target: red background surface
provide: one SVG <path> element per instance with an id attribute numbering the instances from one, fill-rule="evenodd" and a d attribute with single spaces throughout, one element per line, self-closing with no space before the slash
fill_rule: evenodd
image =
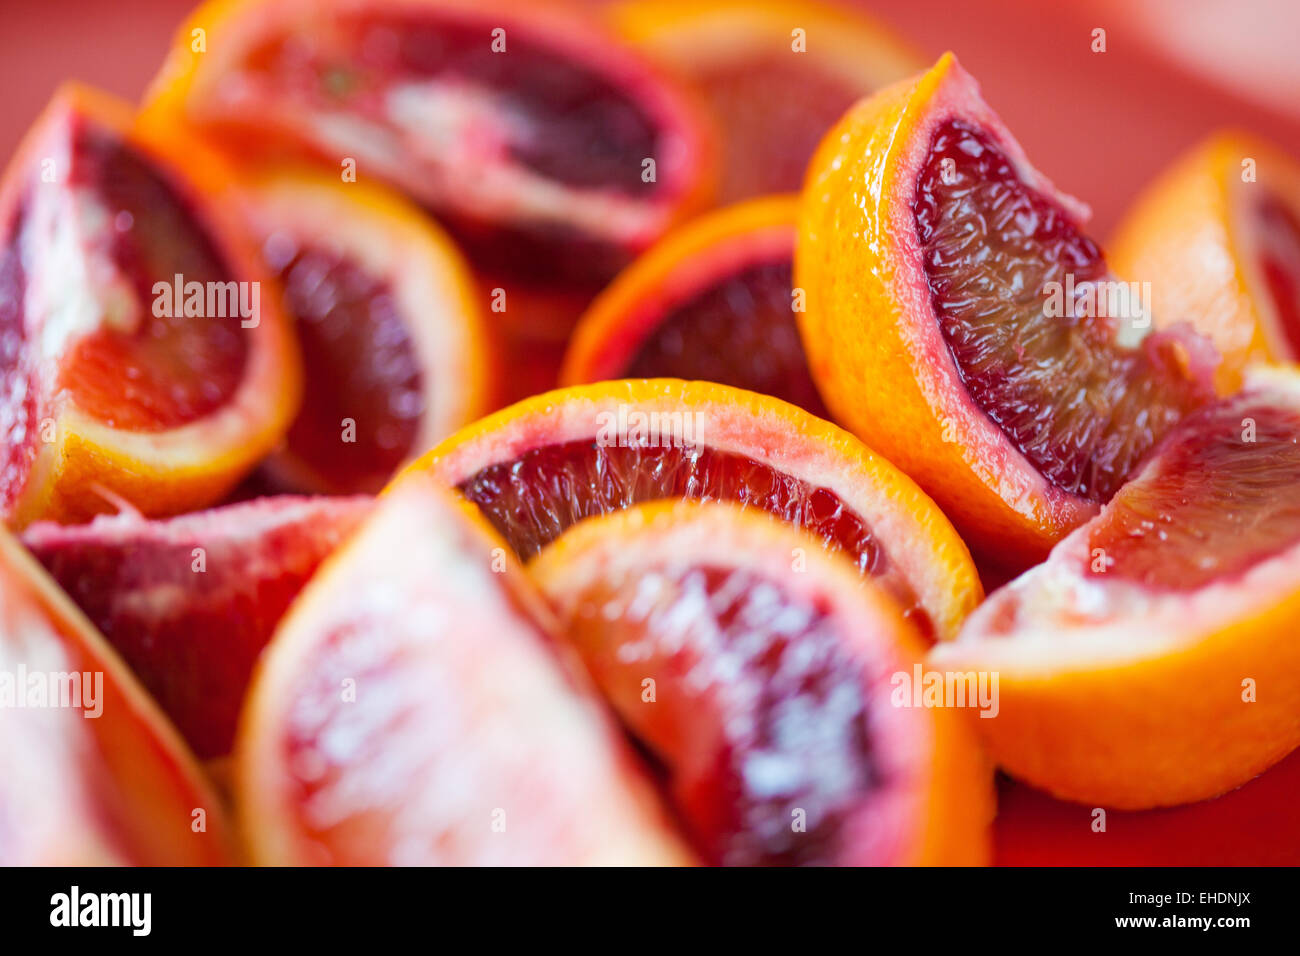
<path id="1" fill-rule="evenodd" d="M 1104 236 L 1142 185 L 1179 152 L 1218 127 L 1231 126 L 1257 132 L 1300 156 L 1300 4 L 1292 0 L 1106 0 L 1042 4 L 1027 0 L 871 0 L 856 5 L 880 17 L 929 58 L 951 48 L 983 85 L 985 96 L 1021 140 L 1033 162 L 1063 188 L 1093 205 L 1097 235 Z M 1300 814 L 1293 808 L 1300 789 L 1300 754 L 1234 793 L 1203 805 L 1139 814 L 1109 813 L 1105 833 L 1094 832 L 1092 809 L 1056 802 L 1025 787 L 1003 782 L 997 830 L 998 861 L 1013 864 L 1300 863 Z M 7 160 L 22 134 L 61 80 L 74 77 L 135 100 L 142 94 L 176 28 L 194 4 L 187 0 L 0 0 L 0 156 Z M 1092 32 L 1097 27 L 1107 30 L 1107 53 L 1091 52 Z"/>

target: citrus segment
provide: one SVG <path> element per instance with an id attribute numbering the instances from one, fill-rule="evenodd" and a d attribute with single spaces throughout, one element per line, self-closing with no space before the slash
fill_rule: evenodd
<path id="1" fill-rule="evenodd" d="M 1294 571 L 1300 550 L 1300 519 L 1290 501 L 1300 439 L 1300 379 L 1291 371 L 1254 372 L 1243 392 L 1188 417 L 1157 447 L 1149 461 L 1094 519 L 1057 545 L 1047 561 L 993 595 L 972 615 L 954 645 L 934 651 L 935 660 L 1001 673 L 1001 710 L 996 719 L 980 722 L 997 759 L 1012 773 L 1069 800 L 1126 808 L 1165 806 L 1211 797 L 1239 785 L 1277 761 L 1300 742 L 1300 674 L 1293 636 L 1300 614 L 1300 579 Z"/>
<path id="2" fill-rule="evenodd" d="M 600 295 L 578 325 L 565 360 L 562 381 L 572 384 L 609 379 L 668 377 L 719 382 L 780 397 L 824 418 L 827 414 L 809 374 L 795 319 L 797 301 L 791 278 L 797 204 L 793 197 L 772 197 L 746 202 L 695 220 L 673 232 L 629 267 Z"/>
<path id="3" fill-rule="evenodd" d="M 738 0 L 633 0 L 612 5 L 608 15 L 624 37 L 689 80 L 711 107 L 723 134 L 723 167 L 719 188 L 721 202 L 730 202 L 764 194 L 793 191 L 801 186 L 807 163 L 823 134 L 855 100 L 920 69 L 924 64 L 897 38 L 861 13 L 819 3 L 778 1 L 759 4 Z"/>
<path id="4" fill-rule="evenodd" d="M 884 592 L 862 582 L 849 565 L 819 552 L 815 540 L 756 512 L 728 504 L 673 501 L 647 504 L 580 523 L 535 557 L 528 570 L 559 615 L 563 631 L 629 731 L 654 759 L 679 819 L 706 861 L 727 865 L 861 865 L 982 862 L 987 856 L 987 824 L 991 816 L 991 776 L 966 728 L 953 711 L 899 708 L 890 703 L 891 675 L 911 672 L 923 645 Z"/>
<path id="5" fill-rule="evenodd" d="M 232 863 L 224 808 L 171 726 L 111 650 L 10 534 L 0 529 L 0 697 L 5 715 L 0 724 L 0 864 L 11 866 L 56 865 L 218 865 Z"/>
<path id="6" fill-rule="evenodd" d="M 223 169 L 183 136 L 163 141 L 134 126 L 127 106 L 80 87 L 66 87 L 57 94 L 13 161 L 0 194 L 0 374 L 4 375 L 0 422 L 7 440 L 0 475 L 0 505 L 12 525 L 43 516 L 75 521 L 109 506 L 95 485 L 131 498 L 155 514 L 201 505 L 223 494 L 280 436 L 298 399 L 298 357 L 260 269 L 223 208 L 235 200 Z"/>
<path id="7" fill-rule="evenodd" d="M 416 476 L 395 486 L 349 543 L 326 563 L 281 624 L 257 674 L 243 717 L 237 751 L 238 801 L 253 860 L 270 864 L 541 865 L 678 863 L 691 858 L 664 822 L 649 784 L 577 671 L 555 653 L 541 624 L 549 618 L 522 573 L 478 516 L 426 477 Z"/>
<path id="8" fill-rule="evenodd" d="M 398 187 L 426 206 L 456 234 L 478 266 L 547 280 L 602 281 L 676 220 L 706 200 L 712 190 L 712 133 L 689 99 L 618 38 L 558 5 L 458 0 L 376 0 L 322 5 L 311 0 L 218 0 L 201 6 L 182 30 L 154 86 L 150 111 L 176 114 L 242 152 L 280 152 L 319 159 L 335 173 L 343 162 Z M 194 29 L 204 30 L 206 50 L 193 50 Z"/>
<path id="9" fill-rule="evenodd" d="M 377 492 L 403 462 L 488 410 L 496 370 L 473 278 L 450 240 L 417 209 L 382 188 L 355 183 L 341 184 L 310 172 L 282 171 L 257 175 L 250 184 L 249 219 L 268 269 L 281 278 L 284 309 L 293 322 L 304 358 L 304 404 L 269 467 L 282 483 L 296 490 L 330 493 Z"/>
<path id="10" fill-rule="evenodd" d="M 825 138 L 812 163 L 801 209 L 794 282 L 807 294 L 807 310 L 797 314 L 815 381 L 835 417 L 917 479 L 982 549 L 1023 565 L 1092 514 L 1182 413 L 1212 398 L 1213 347 L 1185 327 L 1151 336 L 1143 300 L 1112 277 L 1097 245 L 1082 232 L 1087 210 L 1037 173 L 950 53 L 926 74 L 883 91 L 855 106 Z"/>
<path id="11" fill-rule="evenodd" d="M 779 400 L 722 385 L 666 379 L 609 382 L 557 390 L 511 406 L 457 433 L 408 469 L 428 472 L 475 504 L 520 556 L 530 557 L 576 521 L 654 499 L 680 498 L 732 500 L 772 513 L 814 533 L 828 550 L 845 552 L 862 573 L 875 577 L 896 597 L 919 628 L 929 637 L 948 638 L 982 595 L 969 553 L 941 512 L 909 479 L 842 430 Z"/>
<path id="12" fill-rule="evenodd" d="M 1126 278 L 1150 283 L 1157 326 L 1181 317 L 1213 340 L 1225 359 L 1217 381 L 1221 392 L 1239 387 L 1244 367 L 1259 360 L 1293 360 L 1300 357 L 1300 163 L 1266 143 L 1239 133 L 1221 132 L 1190 150 L 1152 183 L 1133 204 L 1111 241 L 1114 265 Z"/>
<path id="13" fill-rule="evenodd" d="M 282 614 L 325 556 L 352 530 L 370 508 L 370 498 L 298 498 L 278 496 L 163 520 L 147 520 L 137 514 L 101 515 L 86 525 L 64 526 L 42 522 L 29 527 L 21 539 L 125 660 L 201 758 L 221 757 L 230 751 L 241 701 L 254 664 Z"/>

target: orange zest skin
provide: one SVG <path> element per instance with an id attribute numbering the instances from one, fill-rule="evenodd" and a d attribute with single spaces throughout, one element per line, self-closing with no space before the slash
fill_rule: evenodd
<path id="1" fill-rule="evenodd" d="M 1300 215 L 1300 164 L 1268 144 L 1242 133 L 1223 131 L 1190 150 L 1147 187 L 1129 209 L 1108 246 L 1113 267 L 1127 279 L 1152 283 L 1153 319 L 1157 325 L 1186 320 L 1215 343 L 1224 359 L 1215 384 L 1222 393 L 1234 392 L 1241 382 L 1243 369 L 1254 362 L 1297 360 L 1278 325 L 1275 307 L 1259 273 L 1253 241 L 1256 230 L 1249 222 L 1248 202 L 1268 189 Z M 1254 159 L 1257 182 L 1243 182 L 1243 160 Z"/>
<path id="2" fill-rule="evenodd" d="M 970 398 L 933 320 L 928 291 L 918 282 L 914 230 L 899 217 L 911 217 L 915 157 L 929 145 L 918 141 L 924 121 L 937 110 L 959 108 L 991 124 L 997 121 L 975 94 L 975 84 L 948 53 L 928 73 L 892 86 L 859 103 L 826 136 L 811 163 L 802 199 L 795 262 L 795 285 L 806 292 L 806 311 L 797 315 L 813 378 L 835 418 L 873 447 L 880 450 L 930 492 L 977 547 L 1013 565 L 1040 559 L 1058 539 L 1096 512 L 1096 506 L 1049 484 Z M 1032 184 L 1050 191 L 1050 183 L 1040 177 Z"/>
<path id="3" fill-rule="evenodd" d="M 167 515 L 205 506 L 222 498 L 281 438 L 300 402 L 301 372 L 297 347 L 273 294 L 260 296 L 260 322 L 255 328 L 240 330 L 250 337 L 243 379 L 225 404 L 206 416 L 167 431 L 142 433 L 114 427 L 88 416 L 68 395 L 49 396 L 54 441 L 37 441 L 37 455 L 22 492 L 4 519 L 17 529 L 39 518 L 76 522 L 113 507 L 100 490 L 123 497 L 148 516 Z M 20 149 L 0 190 L 0 209 L 12 209 L 30 169 L 39 168 L 45 136 L 67 114 L 80 114 L 119 134 L 162 172 L 179 194 L 193 201 L 193 215 L 230 267 L 232 279 L 261 283 L 267 291 L 274 289 L 253 249 L 246 245 L 234 207 L 241 201 L 226 166 L 201 145 L 180 131 L 135 122 L 127 105 L 87 87 L 67 85 L 59 91 Z"/>
<path id="4" fill-rule="evenodd" d="M 628 267 L 596 298 L 575 329 L 559 375 L 561 386 L 621 377 L 638 348 L 670 310 L 728 271 L 726 263 L 734 261 L 739 268 L 753 261 L 773 261 L 784 251 L 793 252 L 797 197 L 775 196 L 740 203 L 699 219 L 672 232 Z"/>
<path id="5" fill-rule="evenodd" d="M 942 512 L 906 475 L 840 428 L 778 399 L 718 384 L 667 379 L 613 381 L 556 390 L 521 401 L 464 428 L 408 467 L 406 472 L 429 472 L 445 485 L 454 486 L 492 464 L 513 460 L 527 451 L 553 443 L 596 439 L 602 413 L 617 415 L 620 409 L 667 414 L 698 413 L 704 423 L 703 440 L 711 447 L 737 453 L 831 490 L 859 513 L 911 585 L 941 639 L 950 638 L 984 594 L 968 550 Z"/>
<path id="6" fill-rule="evenodd" d="M 421 369 L 425 408 L 409 455 L 420 454 L 460 427 L 492 409 L 498 388 L 499 361 L 490 338 L 474 278 L 455 244 L 432 220 L 398 194 L 374 184 L 341 183 L 335 178 L 310 169 L 282 167 L 254 172 L 247 181 L 250 198 L 248 217 L 257 235 L 264 236 L 282 228 L 295 240 L 335 252 L 361 267 L 366 274 L 388 281 L 402 322 L 410 337 Z M 379 488 L 351 489 L 335 487 L 327 475 L 320 474 L 282 446 L 267 464 L 294 486 L 318 493 L 378 492 Z"/>
<path id="7" fill-rule="evenodd" d="M 86 708 L 50 707 L 16 710 L 0 722 L 0 802 L 12 811 L 26 809 L 18 833 L 0 839 L 0 865 L 228 865 L 234 862 L 232 838 L 222 802 L 170 722 L 110 646 L 15 538 L 0 528 L 0 664 L 12 672 L 15 657 L 32 672 L 48 665 L 56 672 L 99 674 L 102 678 L 98 717 L 82 716 Z M 90 704 L 88 684 L 81 703 Z"/>
<path id="8" fill-rule="evenodd" d="M 608 576 L 612 567 L 631 574 L 658 561 L 684 566 L 750 569 L 865 628 L 879 628 L 876 644 L 860 652 L 887 658 L 885 669 L 909 674 L 924 655 L 923 643 L 885 590 L 864 583 L 849 563 L 821 551 L 810 535 L 770 517 L 729 503 L 666 500 L 651 502 L 577 523 L 528 562 L 528 574 L 556 609 L 581 605 L 586 589 Z M 891 858 L 874 860 L 872 864 L 972 866 L 988 864 L 991 854 L 989 825 L 994 813 L 991 768 L 966 719 L 956 708 L 898 709 L 880 721 L 879 733 L 908 734 L 907 751 L 896 759 L 917 761 L 913 770 L 899 772 L 908 782 L 891 790 L 886 805 L 877 810 L 881 819 L 891 820 L 892 833 L 880 838 Z M 808 557 L 805 573 L 791 573 L 789 555 L 802 548 Z M 845 639 L 862 640 L 865 634 L 844 628 Z"/>

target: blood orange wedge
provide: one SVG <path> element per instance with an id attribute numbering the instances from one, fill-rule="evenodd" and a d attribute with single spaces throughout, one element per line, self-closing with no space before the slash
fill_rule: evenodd
<path id="1" fill-rule="evenodd" d="M 783 196 L 748 201 L 696 220 L 676 230 L 624 271 L 598 298 L 580 322 L 566 356 L 560 381 L 572 384 L 619 378 L 666 377 L 713 381 L 770 394 L 803 407 L 819 417 L 828 417 L 809 374 L 795 318 L 797 302 L 791 279 L 797 199 Z"/>
<path id="2" fill-rule="evenodd" d="M 705 861 L 727 865 L 800 865 L 975 864 L 987 861 L 992 808 L 992 774 L 966 721 L 954 710 L 895 706 L 893 693 L 899 673 L 910 679 L 925 647 L 892 598 L 843 559 L 826 554 L 816 539 L 766 515 L 726 502 L 659 501 L 578 523 L 530 562 L 529 573 L 555 609 L 567 642 L 579 652 L 592 678 L 630 732 L 661 768 L 664 787 L 685 830 Z"/>
<path id="3" fill-rule="evenodd" d="M 1294 494 L 1300 467 L 1300 374 L 1262 370 L 1235 396 L 1195 412 L 1162 442 L 1135 478 L 1094 519 L 1058 544 L 1047 561 L 996 593 L 971 616 L 955 644 L 935 651 L 936 661 L 1000 673 L 1000 711 L 995 719 L 979 721 L 999 762 L 1017 776 L 1069 800 L 1122 808 L 1166 806 L 1210 797 L 1242 784 L 1300 744 L 1300 654 L 1294 636 L 1300 621 L 1300 517 Z"/>
<path id="4" fill-rule="evenodd" d="M 1156 322 L 1172 316 L 1183 316 L 1214 341 L 1225 358 L 1219 381 L 1223 391 L 1239 386 L 1242 367 L 1255 360 L 1300 360 L 1300 165 L 1274 148 L 1242 134 L 1221 133 L 1193 149 L 1153 183 L 1135 203 L 1112 241 L 1114 267 L 1129 279 L 1151 283 Z"/>
<path id="5" fill-rule="evenodd" d="M 590 693 L 577 663 L 559 655 L 544 631 L 549 616 L 522 571 L 476 513 L 424 476 L 414 476 L 391 491 L 349 543 L 327 561 L 282 623 L 259 669 L 242 719 L 237 753 L 238 803 L 252 858 L 267 864 L 647 864 L 685 862 L 690 857 L 663 818 L 651 787 L 604 710 Z"/>
<path id="6" fill-rule="evenodd" d="M 1081 231 L 1086 211 L 1038 174 L 950 53 L 930 71 L 860 102 L 827 136 L 812 163 L 802 205 L 794 281 L 807 294 L 806 311 L 798 315 L 814 378 L 835 417 L 914 477 L 979 547 L 1015 563 L 1035 559 L 1112 495 L 1150 446 L 1187 411 L 1210 398 L 1213 349 L 1186 328 L 1151 335 L 1140 299 L 1114 280 L 1097 245 Z"/>
<path id="7" fill-rule="evenodd" d="M 285 311 L 293 320 L 304 358 L 304 401 L 283 445 L 267 466 L 288 489 L 321 493 L 377 492 L 407 458 L 422 451 L 491 408 L 496 366 L 473 277 L 449 239 L 417 209 L 383 188 L 283 170 L 258 177 L 251 188 L 249 217 L 267 266 L 282 281 Z"/>
<path id="8" fill-rule="evenodd" d="M 0 762 L 0 865 L 215 865 L 230 862 L 230 838 L 222 805 L 172 727 L 108 645 L 10 534 L 0 529 Z"/>
<path id="9" fill-rule="evenodd" d="M 280 438 L 297 406 L 299 382 L 298 355 L 272 294 L 262 295 L 263 272 L 225 210 L 234 200 L 223 171 L 197 145 L 178 136 L 161 143 L 134 130 L 128 107 L 84 88 L 64 87 L 32 129 L 0 188 L 0 425 L 5 440 L 0 479 L 0 507 L 9 523 L 20 526 L 39 516 L 76 521 L 111 506 L 97 488 L 108 488 L 153 514 L 176 512 L 217 500 Z"/>
<path id="10" fill-rule="evenodd" d="M 21 539 L 127 662 L 201 758 L 221 757 L 229 752 L 242 699 L 253 665 L 288 605 L 327 554 L 350 532 L 372 506 L 369 497 L 304 498 L 276 496 L 165 520 L 147 520 L 136 514 L 102 515 L 85 525 L 65 526 L 43 522 L 30 526 Z"/>
<path id="11" fill-rule="evenodd" d="M 842 551 L 863 573 L 879 579 L 926 637 L 949 638 L 983 595 L 967 549 L 938 508 L 904 475 L 844 431 L 780 400 L 717 384 L 666 379 L 607 382 L 558 390 L 517 403 L 463 429 L 407 469 L 428 472 L 475 504 L 521 557 L 529 558 L 576 521 L 649 500 L 679 498 L 731 500 L 772 513 L 810 531 L 832 551 Z"/>
<path id="12" fill-rule="evenodd" d="M 558 5 L 485 0 L 219 0 L 201 6 L 182 29 L 152 93 L 150 111 L 178 116 L 239 150 L 278 151 L 314 157 L 336 172 L 351 160 L 359 177 L 385 180 L 429 207 L 463 242 L 477 265 L 535 279 L 601 282 L 677 220 L 710 198 L 713 188 L 712 131 L 691 100 L 617 37 Z M 195 30 L 203 31 L 204 50 L 195 50 Z"/>
<path id="13" fill-rule="evenodd" d="M 806 166 L 822 136 L 857 99 L 922 68 L 924 63 L 883 27 L 859 13 L 812 2 L 781 0 L 634 0 L 614 5 L 609 12 L 621 35 L 692 81 L 713 109 L 723 133 L 723 169 L 719 187 L 722 201 L 729 202 L 769 193 L 795 191 L 801 186 Z"/>

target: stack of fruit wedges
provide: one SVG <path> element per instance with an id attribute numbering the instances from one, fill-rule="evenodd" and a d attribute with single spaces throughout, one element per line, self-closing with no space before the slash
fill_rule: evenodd
<path id="1" fill-rule="evenodd" d="M 633 0 L 575 7 L 504 0 L 212 0 L 190 15 L 138 106 L 74 85 L 59 90 L 8 165 L 0 198 L 0 701 L 0 861 L 7 864 L 974 865 L 992 861 L 997 771 L 1092 813 L 1192 805 L 1246 785 L 1300 745 L 1300 376 L 1287 364 L 1300 353 L 1300 166 L 1264 143 L 1224 133 L 1187 155 L 1140 198 L 1106 252 L 1087 232 L 1088 209 L 1040 174 L 952 53 L 931 65 L 860 14 L 791 0 Z"/>

